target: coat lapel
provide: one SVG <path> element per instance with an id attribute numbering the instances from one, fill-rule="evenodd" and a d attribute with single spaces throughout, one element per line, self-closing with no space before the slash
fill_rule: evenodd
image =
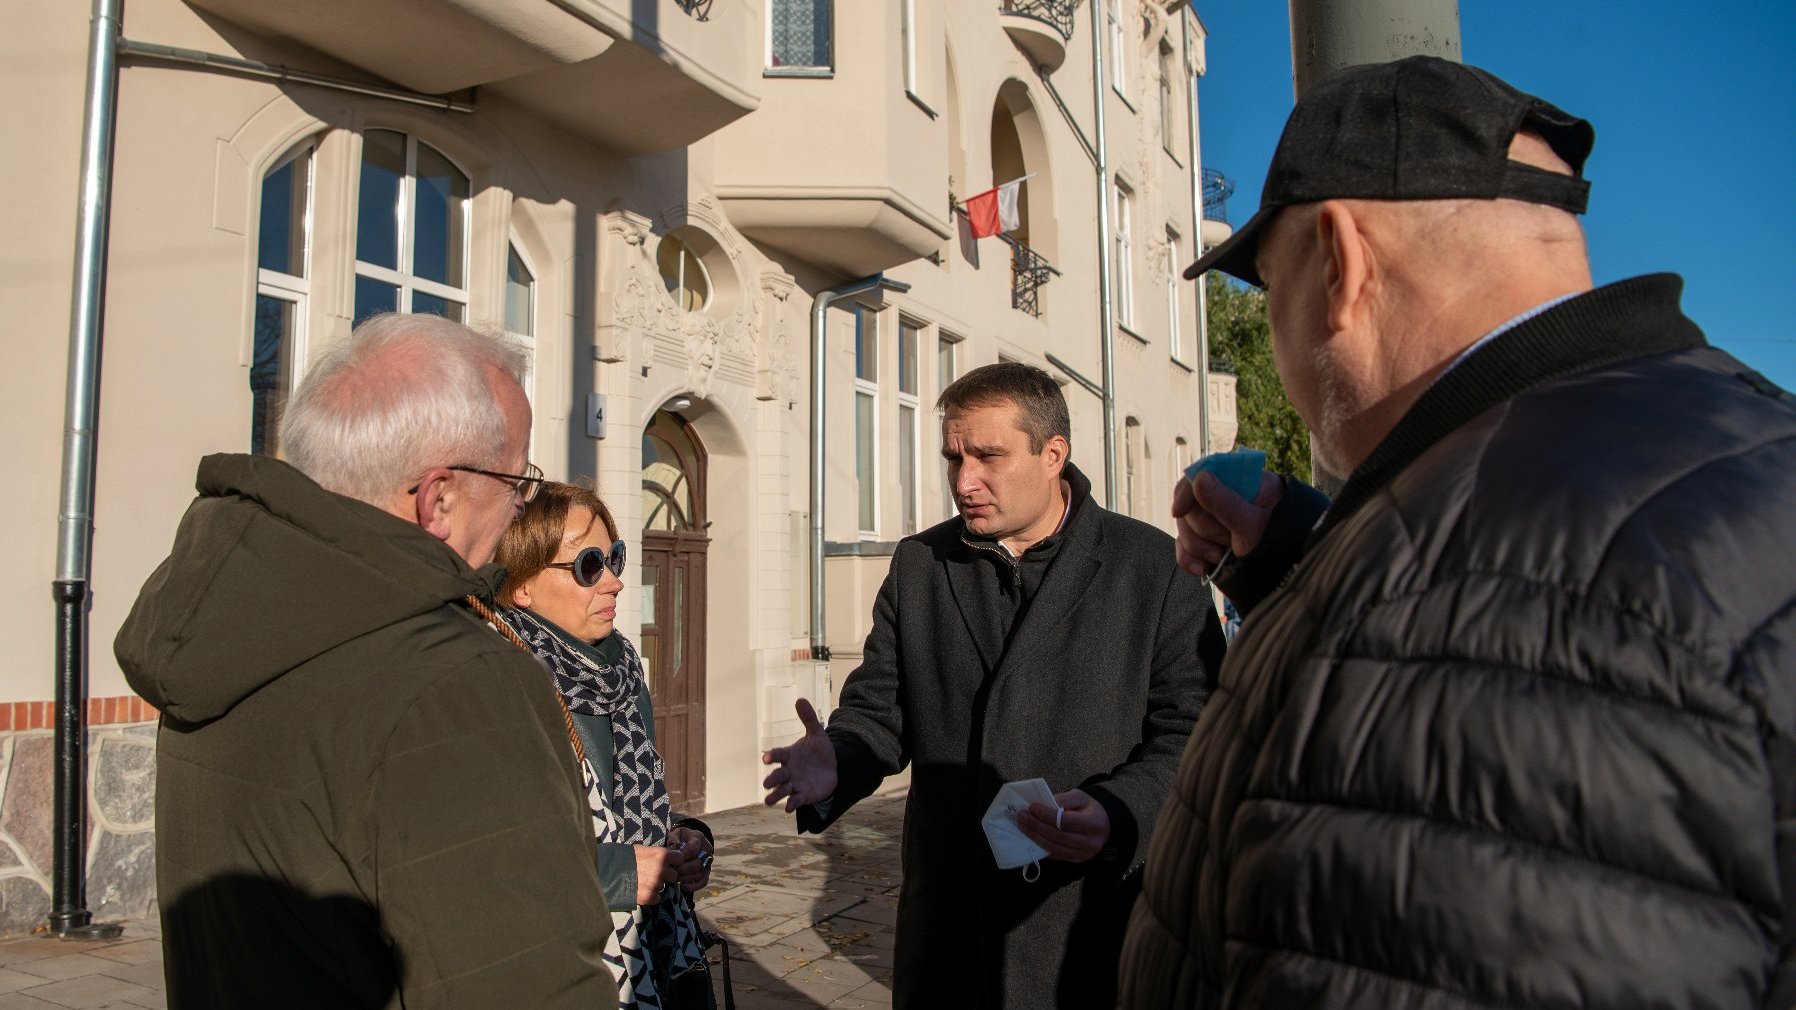
<path id="1" fill-rule="evenodd" d="M 1001 672 L 1019 667 L 1046 642 L 1064 640 L 1054 632 L 1084 598 L 1103 565 L 1102 559 L 1085 545 L 1069 543 L 1063 546 L 1060 556 L 1054 559 L 1040 587 L 1010 639 L 1010 647 L 1000 659 Z"/>
<path id="2" fill-rule="evenodd" d="M 986 672 L 995 670 L 999 662 L 1003 645 L 1003 632 L 1000 616 L 994 603 L 1002 591 L 998 584 L 996 569 L 990 560 L 979 557 L 975 548 L 964 547 L 949 552 L 943 559 L 946 575 L 962 617 L 975 644 Z"/>

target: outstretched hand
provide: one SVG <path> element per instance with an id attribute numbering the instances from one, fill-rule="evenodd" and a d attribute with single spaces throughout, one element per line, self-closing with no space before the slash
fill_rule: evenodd
<path id="1" fill-rule="evenodd" d="M 762 755 L 762 763 L 777 766 L 764 779 L 763 786 L 769 790 L 763 802 L 770 806 L 784 800 L 786 812 L 823 801 L 835 793 L 838 781 L 835 750 L 811 703 L 801 697 L 796 703 L 795 710 L 804 727 L 804 734 L 791 745 L 771 749 Z"/>
<path id="2" fill-rule="evenodd" d="M 1251 503 L 1236 494 L 1212 474 L 1203 471 L 1193 480 L 1177 481 L 1172 504 L 1172 514 L 1178 524 L 1177 559 L 1182 568 L 1199 579 L 1213 574 L 1215 568 L 1231 551 L 1234 557 L 1243 557 L 1257 546 L 1267 526 L 1272 510 L 1283 497 L 1284 482 L 1276 473 L 1262 472 L 1260 486 Z"/>

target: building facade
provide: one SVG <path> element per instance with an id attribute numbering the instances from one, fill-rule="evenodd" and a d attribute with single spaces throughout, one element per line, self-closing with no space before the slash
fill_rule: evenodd
<path id="1" fill-rule="evenodd" d="M 676 804 L 695 811 L 756 801 L 762 748 L 796 735 L 795 697 L 829 698 L 854 663 L 893 543 L 950 515 L 933 400 L 956 374 L 1002 357 L 1039 364 L 1067 381 L 1075 459 L 1104 494 L 1103 401 L 1077 380 L 1102 375 L 1100 253 L 1112 256 L 1116 508 L 1163 526 L 1175 472 L 1201 452 L 1200 398 L 1210 395 L 1210 449 L 1233 442 L 1232 380 L 1205 371 L 1200 294 L 1177 271 L 1227 230 L 1201 215 L 1194 80 L 1203 72 L 1203 26 L 1183 0 L 1097 0 L 1105 80 L 1094 88 L 1092 9 L 1066 0 L 434 0 L 333 0 L 293 6 L 238 0 L 132 0 L 122 26 L 96 453 L 89 692 L 90 904 L 98 917 L 142 914 L 153 893 L 154 712 L 129 694 L 109 646 L 140 585 L 165 554 L 205 453 L 278 450 L 280 407 L 312 357 L 377 310 L 436 312 L 508 333 L 532 349 L 533 459 L 554 478 L 593 480 L 631 542 L 618 626 L 636 638 L 648 666 Z M 16 89 L 0 113 L 14 142 L 0 166 L 9 187 L 0 306 L 20 337 L 0 388 L 10 426 L 15 492 L 0 505 L 16 554 L 0 623 L 10 647 L 0 668 L 0 929 L 30 929 L 49 911 L 49 739 L 57 516 L 88 17 L 77 5 L 22 6 L 0 48 Z M 960 207 L 979 191 L 1023 176 L 1019 226 L 1006 236 L 971 240 Z M 810 551 L 812 444 L 821 438 L 825 622 L 813 635 Z M 817 308 L 820 294 L 871 274 L 894 283 Z M 1106 111 L 1107 177 L 1096 176 L 1094 101 Z M 811 425 L 813 365 L 822 370 L 821 435 Z M 1100 198 L 1114 227 L 1099 234 Z"/>

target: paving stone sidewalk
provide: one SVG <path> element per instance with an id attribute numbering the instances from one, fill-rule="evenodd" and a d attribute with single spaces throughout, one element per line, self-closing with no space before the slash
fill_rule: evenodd
<path id="1" fill-rule="evenodd" d="M 858 1008 L 889 1007 L 904 794 L 899 792 L 863 800 L 846 819 L 823 836 L 796 836 L 791 815 L 759 805 L 704 815 L 719 841 L 710 887 L 698 897 L 700 919 L 729 938 L 737 1004 L 740 1010 L 791 1010 L 802 1007 Z M 163 1010 L 165 1006 L 160 928 L 153 913 L 148 919 L 126 921 L 123 937 L 107 942 L 79 942 L 33 937 L 0 940 L 0 1010 Z"/>

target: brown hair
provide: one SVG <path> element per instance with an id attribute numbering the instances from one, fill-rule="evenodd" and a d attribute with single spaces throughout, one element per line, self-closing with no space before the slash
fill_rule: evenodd
<path id="1" fill-rule="evenodd" d="M 495 561 L 507 568 L 507 574 L 499 593 L 499 603 L 509 606 L 515 590 L 543 571 L 556 557 L 567 531 L 567 517 L 573 509 L 583 507 L 591 511 L 612 542 L 618 539 L 615 521 L 608 508 L 593 490 L 580 485 L 545 481 L 536 497 L 526 504 L 522 514 L 504 533 L 496 552 Z"/>
<path id="2" fill-rule="evenodd" d="M 1001 361 L 973 369 L 950 384 L 940 395 L 936 403 L 937 410 L 948 413 L 1009 404 L 1016 406 L 1018 427 L 1028 436 L 1031 453 L 1039 454 L 1048 439 L 1058 434 L 1070 443 L 1070 422 L 1068 408 L 1060 387 L 1048 373 L 1031 365 L 1018 362 Z"/>

